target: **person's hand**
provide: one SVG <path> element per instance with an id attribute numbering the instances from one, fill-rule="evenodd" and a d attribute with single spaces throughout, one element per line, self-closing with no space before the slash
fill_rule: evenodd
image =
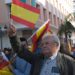
<path id="1" fill-rule="evenodd" d="M 16 28 L 12 25 L 11 24 L 7 30 L 7 33 L 9 37 L 16 36 Z"/>

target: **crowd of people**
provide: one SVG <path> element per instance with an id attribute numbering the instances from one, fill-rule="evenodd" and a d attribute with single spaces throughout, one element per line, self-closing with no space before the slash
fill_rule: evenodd
<path id="1" fill-rule="evenodd" d="M 0 73 L 1 73 L 1 70 L 4 70 L 2 68 L 4 68 L 6 66 L 9 69 L 10 72 L 8 72 L 9 74 L 5 74 L 5 75 L 75 75 L 75 59 L 70 56 L 64 53 L 62 53 L 60 52 L 60 47 L 61 45 L 60 45 L 60 41 L 58 37 L 56 34 L 45 33 L 42 37 L 40 41 L 40 44 L 39 45 L 40 45 L 40 51 L 38 53 L 35 52 L 33 53 L 28 50 L 28 43 L 26 39 L 21 37 L 20 39 L 21 42 L 19 43 L 18 39 L 17 38 L 16 28 L 15 27 L 11 25 L 7 31 L 7 33 L 10 41 L 10 43 L 12 47 L 12 49 L 10 49 L 9 48 L 7 49 L 7 48 L 4 48 L 4 52 L 3 53 L 5 54 L 6 57 L 7 57 L 7 59 L 5 59 L 2 57 L 2 53 L 0 53 Z M 27 72 L 27 74 L 24 73 L 25 72 L 25 70 L 24 71 L 22 70 L 22 73 L 20 73 L 20 68 L 21 68 L 20 64 L 18 66 L 19 67 L 19 70 L 15 69 L 16 68 L 16 65 L 15 65 L 16 62 L 15 62 L 17 59 L 20 60 L 21 65 L 23 65 L 24 69 L 24 70 L 27 64 L 25 65 L 25 67 L 24 67 L 24 63 L 28 63 L 30 65 L 30 68 L 28 67 L 28 69 L 26 69 L 27 71 L 26 72 Z M 6 63 L 6 65 L 3 66 L 3 63 L 2 62 L 4 62 L 4 64 Z M 25 62 L 22 64 L 22 62 Z M 19 61 L 17 63 L 19 63 Z M 1 67 L 2 65 L 3 67 Z M 62 50 L 61 50 L 62 51 Z M 3 60 L 2 59 L 3 59 Z M 1 60 L 2 60 L 2 61 Z M 8 67 L 7 66 L 8 66 Z M 1 74 L 2 75 L 2 74 Z M 3 75 L 4 75 L 4 74 Z"/>

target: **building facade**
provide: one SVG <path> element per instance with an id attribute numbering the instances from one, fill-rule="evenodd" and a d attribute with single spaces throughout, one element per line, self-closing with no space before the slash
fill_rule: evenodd
<path id="1" fill-rule="evenodd" d="M 65 9 L 66 6 L 64 5 L 66 2 L 67 6 L 71 6 L 71 0 L 64 0 L 66 1 L 62 3 L 63 0 L 42 0 L 44 1 L 40 0 L 21 0 L 24 1 L 26 3 L 31 5 L 39 9 L 40 9 L 40 16 L 35 26 L 35 29 L 34 30 L 27 28 L 27 27 L 16 22 L 15 21 L 13 22 L 15 26 L 17 29 L 17 33 L 18 37 L 25 36 L 23 37 L 29 38 L 35 30 L 41 26 L 46 20 L 50 19 L 50 29 L 53 31 L 51 32 L 57 33 L 60 25 L 62 25 L 60 24 L 64 22 L 65 15 L 66 17 L 68 15 L 70 10 L 69 11 L 66 7 Z M 0 49 L 2 45 L 2 48 L 7 47 L 11 47 L 10 44 L 8 37 L 6 34 L 6 32 L 3 32 L 3 34 L 0 40 L 1 44 L 0 42 L 1 46 L 0 44 Z M 12 0 L 5 0 L 5 3 L 7 8 L 9 12 L 9 17 L 10 15 L 10 9 Z"/>

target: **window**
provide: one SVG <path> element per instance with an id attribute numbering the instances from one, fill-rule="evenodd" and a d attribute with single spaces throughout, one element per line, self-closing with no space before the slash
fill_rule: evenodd
<path id="1" fill-rule="evenodd" d="M 40 9 L 40 5 L 38 4 L 36 4 L 36 8 Z M 41 15 L 39 17 L 41 20 Z M 40 11 L 40 13 L 41 13 L 41 12 Z"/>
<path id="2" fill-rule="evenodd" d="M 51 25 L 52 23 L 52 15 L 50 11 L 49 13 L 49 17 Z"/>
<path id="3" fill-rule="evenodd" d="M 26 2 L 26 0 L 21 0 L 22 2 Z"/>
<path id="4" fill-rule="evenodd" d="M 59 17 L 57 17 L 57 24 L 59 27 Z"/>
<path id="5" fill-rule="evenodd" d="M 56 24 L 56 17 L 57 16 L 53 15 L 54 23 L 55 26 Z"/>
<path id="6" fill-rule="evenodd" d="M 8 12 L 9 13 L 8 16 L 10 16 L 11 10 L 11 4 L 9 3 L 10 4 L 6 4 Z"/>
<path id="7" fill-rule="evenodd" d="M 36 6 L 36 0 L 31 0 L 31 4 L 32 6 Z"/>
<path id="8" fill-rule="evenodd" d="M 7 4 L 7 6 L 10 12 L 11 10 L 11 4 L 9 4 L 11 3 Z"/>
<path id="9" fill-rule="evenodd" d="M 47 19 L 46 9 L 44 7 L 43 11 L 44 17 L 44 21 L 48 20 Z"/>
<path id="10" fill-rule="evenodd" d="M 36 8 L 40 9 L 40 5 L 38 4 L 36 4 Z"/>

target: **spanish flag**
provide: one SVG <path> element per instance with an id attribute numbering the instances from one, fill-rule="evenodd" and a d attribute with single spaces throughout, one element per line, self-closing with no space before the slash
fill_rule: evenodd
<path id="1" fill-rule="evenodd" d="M 13 75 L 13 74 L 10 70 L 8 66 L 10 63 L 8 61 L 4 60 L 2 61 L 4 62 L 0 63 L 0 75 Z"/>
<path id="2" fill-rule="evenodd" d="M 31 6 L 20 0 L 12 0 L 11 13 L 11 18 L 15 21 L 27 26 L 33 29 L 35 24 L 36 24 L 37 21 L 39 17 L 40 11 L 40 10 L 32 6 Z"/>
<path id="3" fill-rule="evenodd" d="M 33 34 L 31 38 L 32 40 L 32 47 L 31 52 L 35 52 L 36 48 L 37 48 L 37 44 L 38 42 L 41 38 L 46 32 L 50 32 L 51 33 L 49 26 L 49 22 L 51 21 L 47 20 L 37 31 Z"/>

